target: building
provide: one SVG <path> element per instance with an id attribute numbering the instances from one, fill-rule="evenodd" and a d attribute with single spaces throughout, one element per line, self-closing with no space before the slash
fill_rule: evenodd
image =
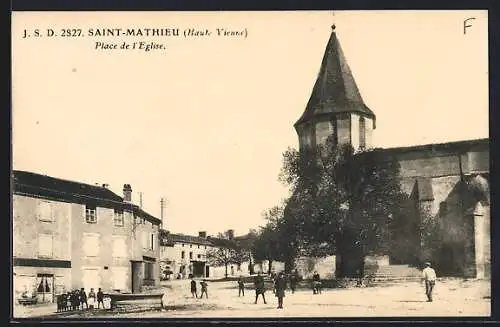
<path id="1" fill-rule="evenodd" d="M 194 236 L 170 233 L 162 230 L 160 242 L 160 260 L 163 271 L 171 271 L 173 276 L 170 278 L 186 278 L 191 274 L 197 277 L 210 277 L 211 267 L 206 261 L 206 255 L 207 251 L 214 248 L 214 244 L 207 238 L 206 233 L 200 231 L 198 236 Z"/>
<path id="2" fill-rule="evenodd" d="M 405 214 L 407 234 L 400 233 L 408 238 L 404 249 L 394 245 L 389 253 L 382 253 L 374 260 L 380 265 L 417 265 L 424 260 L 431 260 L 441 274 L 474 277 L 489 277 L 491 261 L 490 248 L 489 146 L 487 139 L 372 150 L 378 152 L 380 159 L 395 158 L 400 164 L 401 189 L 408 195 L 407 207 Z M 366 150 L 373 148 L 372 137 L 376 127 L 376 114 L 364 103 L 333 28 L 324 55 L 318 76 L 305 110 L 294 126 L 299 138 L 300 149 L 324 143 L 328 137 L 333 136 L 337 144 L 351 144 L 360 156 Z M 431 219 L 439 225 L 440 241 L 436 244 L 426 244 L 423 235 L 422 222 Z M 343 260 L 337 256 L 336 265 Z"/>
<path id="3" fill-rule="evenodd" d="M 246 242 L 245 245 L 250 241 L 248 235 L 234 236 L 234 230 L 229 230 L 225 233 L 229 238 L 223 238 L 208 236 L 205 231 L 200 231 L 197 236 L 171 233 L 163 229 L 160 233 L 160 263 L 164 278 L 167 278 L 167 271 L 171 273 L 169 278 L 178 278 L 182 279 L 187 278 L 191 275 L 195 277 L 214 278 L 221 278 L 225 276 L 225 266 L 211 265 L 207 258 L 207 252 L 219 249 L 228 250 L 235 246 L 236 242 Z M 245 262 L 239 266 L 232 264 L 228 264 L 228 275 L 233 276 L 243 274 L 248 274 L 249 270 L 245 270 L 244 267 L 249 267 L 253 262 Z"/>
<path id="4" fill-rule="evenodd" d="M 129 184 L 124 185 L 124 196 L 120 197 L 106 187 L 81 183 L 24 171 L 14 171 L 12 176 L 13 196 L 13 266 L 15 299 L 24 292 L 35 290 L 40 302 L 52 302 L 56 294 L 83 287 L 87 290 L 101 288 L 105 291 L 140 292 L 143 286 L 153 286 L 159 283 L 159 248 L 158 233 L 160 220 L 149 214 L 133 203 L 131 198 L 132 190 Z"/>

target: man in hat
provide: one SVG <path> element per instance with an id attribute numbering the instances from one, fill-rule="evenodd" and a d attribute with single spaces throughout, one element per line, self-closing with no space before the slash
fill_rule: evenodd
<path id="1" fill-rule="evenodd" d="M 426 262 L 422 273 L 423 275 L 423 279 L 425 283 L 426 290 L 426 294 L 428 299 L 428 303 L 433 301 L 432 296 L 433 289 L 435 285 L 436 277 L 436 273 L 434 269 L 431 266 L 430 262 Z"/>
<path id="2" fill-rule="evenodd" d="M 283 272 L 280 272 L 277 277 L 275 281 L 275 295 L 278 299 L 278 305 L 277 309 L 283 309 L 283 298 L 285 297 L 286 281 L 285 277 Z"/>

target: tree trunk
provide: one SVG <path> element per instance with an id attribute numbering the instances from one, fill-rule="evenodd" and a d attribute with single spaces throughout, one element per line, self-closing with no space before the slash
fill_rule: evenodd
<path id="1" fill-rule="evenodd" d="M 272 265 L 273 261 L 271 260 L 269 260 L 268 263 L 268 273 L 270 276 L 272 269 Z"/>
<path id="2" fill-rule="evenodd" d="M 293 258 L 287 258 L 287 260 L 285 262 L 285 273 L 289 274 L 290 273 L 294 270 L 295 266 L 295 259 Z"/>
<path id="3" fill-rule="evenodd" d="M 250 275 L 254 274 L 254 269 L 252 261 L 252 258 L 250 254 L 249 261 L 249 273 Z"/>
<path id="4" fill-rule="evenodd" d="M 228 276 L 228 265 L 226 262 L 225 267 L 225 278 L 229 277 Z"/>

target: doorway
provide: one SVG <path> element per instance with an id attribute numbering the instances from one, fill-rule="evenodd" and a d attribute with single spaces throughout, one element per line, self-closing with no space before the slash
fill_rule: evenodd
<path id="1" fill-rule="evenodd" d="M 142 288 L 141 277 L 142 266 L 142 262 L 140 261 L 132 261 L 131 263 L 132 277 L 132 285 L 131 290 L 132 288 L 132 293 L 140 293 Z"/>
<path id="2" fill-rule="evenodd" d="M 53 274 L 37 274 L 37 294 L 38 302 L 41 303 L 53 303 L 54 301 L 54 278 Z"/>
<path id="3" fill-rule="evenodd" d="M 209 268 L 210 268 L 207 264 L 205 267 L 205 278 L 206 278 L 210 277 Z"/>

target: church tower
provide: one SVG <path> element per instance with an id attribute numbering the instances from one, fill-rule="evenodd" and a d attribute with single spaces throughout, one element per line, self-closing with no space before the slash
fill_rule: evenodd
<path id="1" fill-rule="evenodd" d="M 337 144 L 350 143 L 357 152 L 372 147 L 372 133 L 375 128 L 375 114 L 365 105 L 343 53 L 335 32 L 335 25 L 333 25 L 331 34 L 324 54 L 319 73 L 306 108 L 299 120 L 294 125 L 299 138 L 300 148 L 311 147 L 324 143 L 329 136 L 333 135 Z"/>

